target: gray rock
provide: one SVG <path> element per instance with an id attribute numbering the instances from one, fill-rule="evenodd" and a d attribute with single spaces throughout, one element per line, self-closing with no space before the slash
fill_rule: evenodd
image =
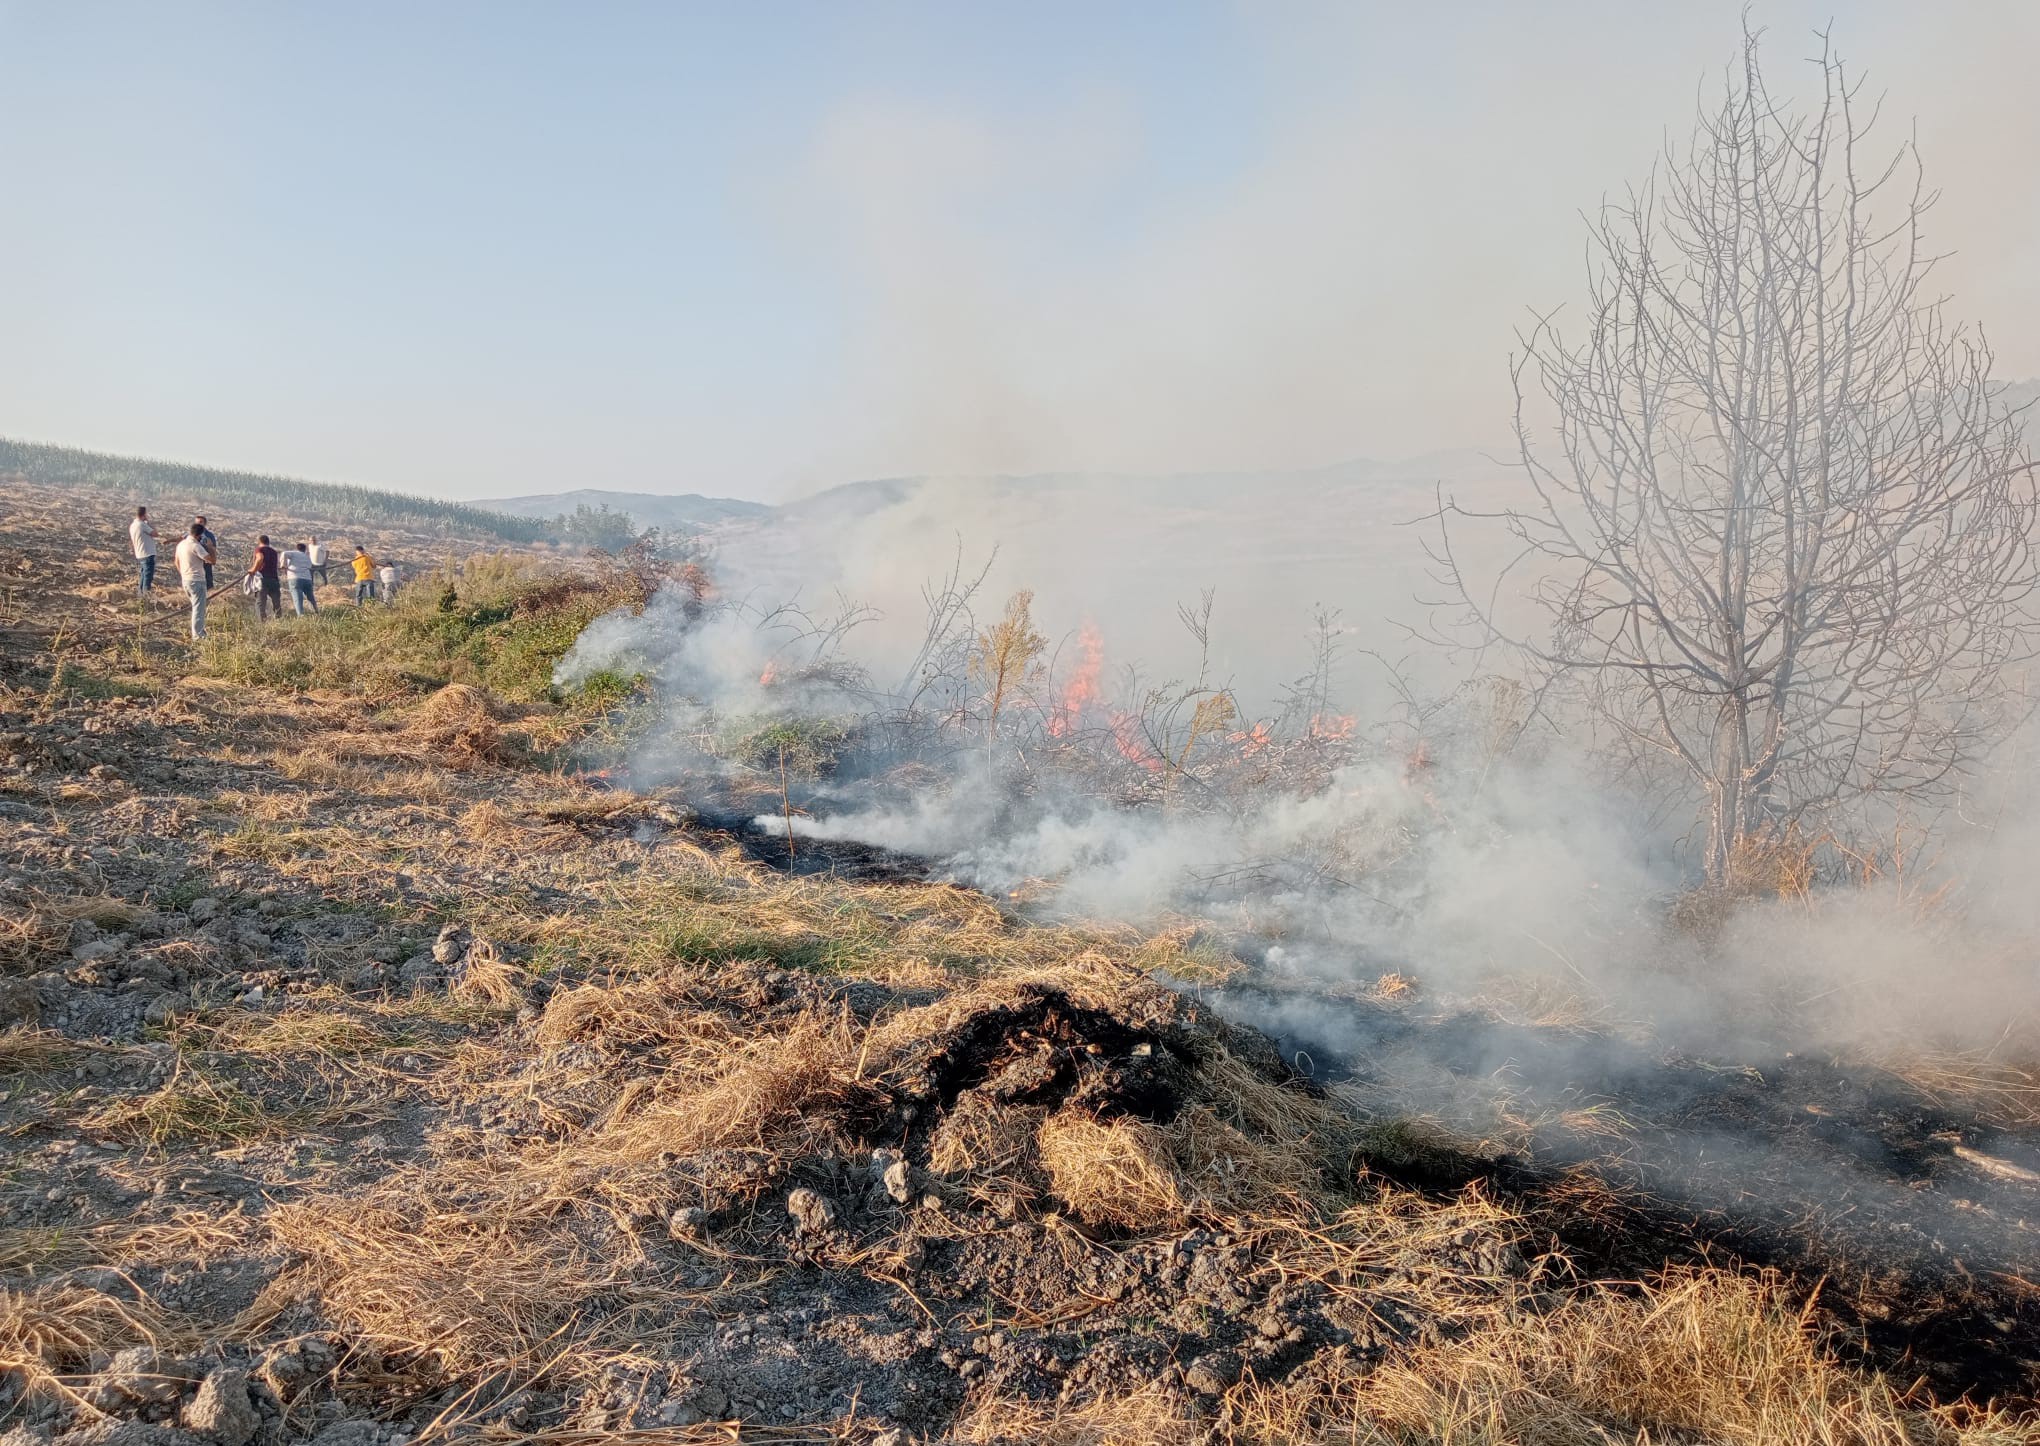
<path id="1" fill-rule="evenodd" d="M 161 994 L 152 999 L 144 1012 L 144 1022 L 151 1024 L 162 1024 L 168 1022 L 174 1015 L 191 1008 L 191 1000 L 184 994 L 172 991 Z"/>
<path id="2" fill-rule="evenodd" d="M 443 927 L 431 951 L 433 959 L 441 965 L 450 965 L 466 956 L 472 943 L 471 933 L 465 926 L 457 923 L 449 923 Z"/>
<path id="3" fill-rule="evenodd" d="M 710 1419 L 720 1419 L 728 1415 L 731 1405 L 728 1395 L 720 1388 L 712 1384 L 705 1384 L 698 1388 L 690 1399 L 691 1405 Z"/>
<path id="4" fill-rule="evenodd" d="M 699 1238 L 706 1232 L 708 1212 L 701 1208 L 689 1206 L 674 1210 L 668 1221 L 668 1233 L 674 1239 L 686 1240 Z"/>
<path id="5" fill-rule="evenodd" d="M 118 954 L 121 946 L 116 940 L 101 938 L 82 945 L 72 951 L 72 957 L 75 962 L 82 964 L 94 963 L 108 959 Z"/>
<path id="6" fill-rule="evenodd" d="M 913 1200 L 913 1186 L 910 1167 L 905 1159 L 895 1159 L 886 1166 L 882 1176 L 882 1181 L 887 1194 L 895 1202 L 904 1206 Z"/>
<path id="7" fill-rule="evenodd" d="M 794 1189 L 788 1196 L 786 1209 L 801 1233 L 822 1233 L 833 1227 L 837 1218 L 837 1208 L 833 1201 L 819 1192 L 804 1187 Z"/>
<path id="8" fill-rule="evenodd" d="M 1234 1356 L 1214 1352 L 1199 1357 L 1190 1364 L 1184 1375 L 1185 1384 L 1201 1394 L 1212 1396 L 1221 1395 L 1239 1380 L 1242 1372 L 1241 1362 Z"/>
<path id="9" fill-rule="evenodd" d="M 166 1403 L 176 1400 L 184 1380 L 173 1363 L 165 1362 L 153 1348 L 142 1346 L 129 1348 L 116 1353 L 83 1394 L 90 1404 L 102 1410 L 114 1410 Z"/>
<path id="10" fill-rule="evenodd" d="M 312 1437 L 309 1446 L 377 1446 L 381 1432 L 377 1423 L 369 1420 L 351 1420 L 339 1422 L 327 1427 Z"/>
<path id="11" fill-rule="evenodd" d="M 184 1410 L 183 1424 L 190 1430 L 210 1437 L 226 1446 L 243 1446 L 255 1435 L 262 1421 L 251 1399 L 246 1372 L 232 1368 L 219 1368 L 208 1375 Z"/>
<path id="12" fill-rule="evenodd" d="M 214 919 L 220 912 L 221 905 L 217 899 L 209 897 L 202 897 L 192 901 L 187 910 L 188 917 L 195 923 L 204 924 Z"/>
<path id="13" fill-rule="evenodd" d="M 104 1422 L 70 1431 L 56 1437 L 52 1446 L 205 1446 L 200 1438 L 180 1429 L 133 1420 Z"/>

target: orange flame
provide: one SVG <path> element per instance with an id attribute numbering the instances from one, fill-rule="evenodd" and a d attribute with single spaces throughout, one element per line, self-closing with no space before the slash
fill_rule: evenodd
<path id="1" fill-rule="evenodd" d="M 1312 716 L 1308 729 L 1308 736 L 1315 741 L 1332 742 L 1350 741 L 1356 730 L 1356 718 L 1352 715 L 1330 715 L 1318 714 Z"/>
<path id="2" fill-rule="evenodd" d="M 1073 733 L 1085 708 L 1095 703 L 1100 696 L 1099 683 L 1103 659 L 1102 638 L 1093 624 L 1085 622 L 1079 632 L 1080 657 L 1075 670 L 1049 715 L 1046 726 L 1050 738 L 1063 738 Z"/>
<path id="3" fill-rule="evenodd" d="M 1115 748 L 1123 758 L 1153 773 L 1163 772 L 1163 764 L 1148 748 L 1138 732 L 1138 719 L 1132 714 L 1113 712 L 1108 720 Z"/>
<path id="4" fill-rule="evenodd" d="M 1236 745 L 1242 758 L 1251 758 L 1275 741 L 1270 726 L 1264 721 L 1254 723 L 1250 729 L 1229 734 L 1228 741 Z"/>
<path id="5" fill-rule="evenodd" d="M 777 665 L 776 660 L 769 660 L 759 675 L 758 682 L 761 687 L 769 687 L 775 682 L 777 675 Z"/>

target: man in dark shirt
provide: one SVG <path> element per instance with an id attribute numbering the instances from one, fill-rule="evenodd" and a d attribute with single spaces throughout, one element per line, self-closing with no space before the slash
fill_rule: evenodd
<path id="1" fill-rule="evenodd" d="M 258 597 L 258 619 L 281 618 L 281 608 L 279 565 L 279 555 L 267 535 L 259 535 L 252 562 L 246 576 L 259 578 L 260 587 Z"/>
<path id="2" fill-rule="evenodd" d="M 194 518 L 194 524 L 198 530 L 192 534 L 202 542 L 208 554 L 217 554 L 217 539 L 207 524 L 205 515 L 199 515 Z M 214 571 L 212 563 L 206 563 L 205 568 L 205 583 L 209 592 L 214 586 Z"/>

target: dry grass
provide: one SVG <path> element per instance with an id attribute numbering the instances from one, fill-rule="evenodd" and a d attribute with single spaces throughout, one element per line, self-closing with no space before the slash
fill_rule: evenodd
<path id="1" fill-rule="evenodd" d="M 104 1046 L 94 1046 L 75 1041 L 55 1031 L 19 1029 L 0 1033 L 0 1075 L 42 1075 L 69 1068 L 89 1053 L 106 1050 Z"/>
<path id="2" fill-rule="evenodd" d="M 448 990 L 449 997 L 457 1002 L 500 1011 L 514 1011 L 523 1005 L 530 980 L 526 971 L 503 956 L 491 941 L 477 935 L 473 941 L 458 976 Z"/>
<path id="3" fill-rule="evenodd" d="M 846 1013 L 831 1017 L 802 1013 L 764 1037 L 746 1037 L 734 1030 L 718 1041 L 706 1030 L 669 1054 L 670 1065 L 659 1080 L 625 1091 L 588 1143 L 591 1154 L 639 1163 L 726 1146 L 753 1146 L 800 1155 L 843 1144 L 842 1116 L 884 1112 L 890 1100 L 875 1082 L 859 1074 L 859 1033 Z"/>
<path id="4" fill-rule="evenodd" d="M 379 1345 L 437 1360 L 448 1372 L 491 1372 L 536 1366 L 546 1359 L 547 1346 L 572 1328 L 598 1296 L 622 1288 L 630 1278 L 628 1265 L 581 1244 L 570 1231 L 542 1228 L 564 1205 L 550 1196 L 512 1210 L 495 1194 L 488 1210 L 474 1210 L 472 1199 L 446 1193 L 450 1181 L 437 1172 L 424 1178 L 409 1172 L 396 1189 L 367 1202 L 331 1196 L 277 1209 L 269 1222 L 275 1239 L 305 1261 L 291 1286 L 315 1291 L 335 1318 Z M 579 1350 L 619 1349 L 628 1343 L 628 1325 L 620 1335 L 576 1332 Z"/>
<path id="5" fill-rule="evenodd" d="M 1171 1397 L 1157 1386 L 1142 1390 L 1075 1403 L 1012 1401 L 983 1397 L 973 1401 L 962 1418 L 950 1428 L 946 1438 L 967 1446 L 1172 1446 L 1198 1439 L 1201 1423 L 1185 1410 L 1181 1397 Z"/>
<path id="6" fill-rule="evenodd" d="M 2011 1446 L 2040 1440 L 2040 1422 L 2030 1416 L 1984 1410 L 1921 1409 L 1888 1381 L 1839 1367 L 1800 1311 L 1791 1307 L 1774 1283 L 1705 1271 L 1666 1277 L 1637 1292 L 1597 1291 L 1551 1314 L 1499 1318 L 1456 1341 L 1402 1349 L 1376 1368 L 1324 1356 L 1284 1383 L 1244 1380 L 1226 1396 L 1227 1440 L 1245 1446 L 1634 1446 L 1672 1442 L 1711 1446 Z M 1166 1394 L 1154 1390 L 1067 1406 L 978 1398 L 950 1435 L 975 1446 L 1165 1446 L 1194 1436 L 1200 1425 Z"/>
<path id="7" fill-rule="evenodd" d="M 30 972 L 66 950 L 73 922 L 86 919 L 106 930 L 124 928 L 146 916 L 149 910 L 122 899 L 104 895 L 38 893 L 24 905 L 0 914 L 0 972 Z"/>
<path id="8" fill-rule="evenodd" d="M 982 1193 L 1009 1193 L 1015 1184 L 1025 1184 L 1041 1172 L 1041 1162 L 1035 1141 L 1049 1113 L 1045 1107 L 1022 1107 L 994 1102 L 976 1091 L 963 1093 L 940 1121 L 930 1139 L 929 1168 Z"/>
<path id="9" fill-rule="evenodd" d="M 1145 1230 L 1184 1223 L 1189 1215 L 1188 1192 L 1174 1169 L 1172 1143 L 1162 1129 L 1127 1118 L 1104 1123 L 1068 1112 L 1048 1119 L 1037 1135 L 1038 1153 L 1056 1194 L 1085 1223 L 1129 1230 Z"/>
<path id="10" fill-rule="evenodd" d="M 1351 1423 L 1319 1439 L 1361 1442 L 1434 1442 L 1441 1446 L 1492 1446 L 1529 1441 L 1561 1446 L 1599 1446 L 1618 1441 L 1702 1440 L 1727 1446 L 1906 1446 L 2034 1440 L 2034 1421 L 1989 1412 L 1958 1428 L 1949 1415 L 1916 1409 L 1887 1380 L 1842 1369 L 1825 1348 L 1803 1309 L 1794 1308 L 1774 1281 L 1699 1270 L 1666 1276 L 1640 1292 L 1594 1291 L 1551 1314 L 1502 1320 L 1459 1341 L 1408 1353 L 1364 1378 L 1334 1383 L 1314 1414 Z M 1262 1419 L 1286 1427 L 1296 1422 L 1297 1404 L 1260 1393 Z"/>
<path id="11" fill-rule="evenodd" d="M 1881 1051 L 1870 1062 L 1904 1080 L 1939 1105 L 1973 1112 L 1980 1120 L 2005 1128 L 2026 1129 L 2040 1127 L 2040 1065 L 2006 1063 L 1994 1057 L 1995 1052 L 1971 1051 L 1926 1052 L 1915 1048 L 1899 1051 Z"/>
<path id="12" fill-rule="evenodd" d="M 0 1288 L 0 1375 L 17 1374 L 25 1394 L 72 1394 L 66 1378 L 84 1371 L 95 1351 L 115 1351 L 137 1345 L 152 1345 L 173 1350 L 190 1343 L 190 1336 L 154 1307 L 142 1301 L 125 1302 L 101 1291 L 62 1283 L 24 1290 Z"/>
<path id="13" fill-rule="evenodd" d="M 1223 1122 L 1208 1106 L 1191 1106 L 1165 1127 L 1125 1118 L 1102 1122 L 1070 1111 L 1045 1120 L 1037 1133 L 1037 1152 L 1055 1194 L 1085 1223 L 1131 1231 L 1177 1228 L 1196 1218 L 1220 1221 L 1252 1214 L 1297 1215 L 1323 1186 L 1307 1141 L 1279 1136 L 1254 1138 Z"/>

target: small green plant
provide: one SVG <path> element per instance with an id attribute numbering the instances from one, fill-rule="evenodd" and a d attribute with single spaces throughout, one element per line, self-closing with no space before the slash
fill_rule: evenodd
<path id="1" fill-rule="evenodd" d="M 777 769 L 782 756 L 789 772 L 802 777 L 823 776 L 834 770 L 851 734 L 847 725 L 834 719 L 803 717 L 761 717 L 755 715 L 726 720 L 715 741 L 715 751 L 722 756 L 751 767 Z"/>

